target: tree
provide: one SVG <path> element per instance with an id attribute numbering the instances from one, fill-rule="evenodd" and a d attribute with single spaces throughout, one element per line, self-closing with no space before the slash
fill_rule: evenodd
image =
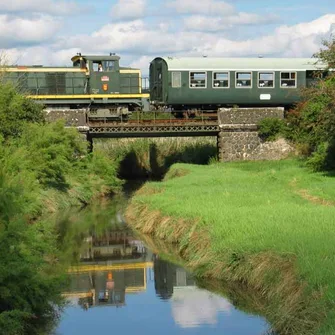
<path id="1" fill-rule="evenodd" d="M 43 123 L 44 121 L 43 106 L 36 103 L 30 99 L 20 94 L 16 89 L 12 83 L 0 82 L 0 136 L 2 135 L 6 139 L 12 136 L 16 137 L 20 135 L 26 122 L 39 123 Z"/>
<path id="2" fill-rule="evenodd" d="M 307 162 L 315 171 L 328 170 L 335 170 L 335 75 L 332 70 L 335 68 L 335 37 L 322 43 L 323 46 L 319 52 L 313 56 L 327 65 L 328 75 L 322 79 L 319 79 L 313 87 L 307 88 L 302 91 L 302 102 L 297 105 L 295 109 L 288 114 L 289 126 L 289 138 L 300 144 L 300 148 L 303 148 L 302 152 L 307 158 Z"/>

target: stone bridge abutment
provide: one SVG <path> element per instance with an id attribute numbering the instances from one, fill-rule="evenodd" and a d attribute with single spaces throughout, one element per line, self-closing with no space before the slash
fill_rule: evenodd
<path id="1" fill-rule="evenodd" d="M 284 108 L 279 108 L 220 108 L 218 114 L 219 131 L 217 139 L 218 155 L 219 161 L 223 162 L 247 160 L 273 160 L 285 158 L 294 149 L 283 139 L 272 142 L 266 142 L 259 136 L 258 127 L 259 122 L 266 118 L 271 118 L 284 119 Z"/>

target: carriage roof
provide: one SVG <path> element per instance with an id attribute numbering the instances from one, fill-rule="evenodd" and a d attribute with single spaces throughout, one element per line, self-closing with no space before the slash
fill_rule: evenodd
<path id="1" fill-rule="evenodd" d="M 316 58 L 245 58 L 222 58 L 200 57 L 185 57 L 181 58 L 175 57 L 164 57 L 155 59 L 163 59 L 166 63 L 169 70 L 189 71 L 194 70 L 269 70 L 273 71 L 286 70 L 310 71 L 317 70 L 324 70 L 327 66 L 323 63 L 319 62 Z"/>

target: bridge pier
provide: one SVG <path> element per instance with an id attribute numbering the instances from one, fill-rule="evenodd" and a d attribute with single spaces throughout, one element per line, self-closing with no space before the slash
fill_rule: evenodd
<path id="1" fill-rule="evenodd" d="M 258 130 L 258 122 L 266 118 L 273 118 L 284 119 L 284 108 L 220 108 L 218 113 L 219 131 L 217 138 L 218 156 L 220 162 L 224 162 L 246 160 L 258 160 L 281 159 L 285 157 L 290 150 L 288 144 L 281 142 L 280 144 L 272 142 L 266 142 L 259 137 Z"/>

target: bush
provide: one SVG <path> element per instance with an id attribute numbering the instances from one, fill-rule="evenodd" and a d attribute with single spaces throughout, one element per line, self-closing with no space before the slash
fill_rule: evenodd
<path id="1" fill-rule="evenodd" d="M 12 136 L 19 136 L 24 128 L 26 123 L 43 123 L 44 121 L 43 106 L 38 104 L 22 95 L 17 92 L 15 88 L 12 84 L 7 83 L 5 84 L 0 84 L 0 136 L 2 136 L 6 139 Z"/>
<path id="2" fill-rule="evenodd" d="M 284 121 L 280 119 L 274 118 L 265 118 L 259 122 L 259 136 L 263 139 L 269 141 L 273 141 L 277 139 L 279 135 L 281 135 L 285 127 Z"/>
<path id="3" fill-rule="evenodd" d="M 43 123 L 42 107 L 20 95 L 9 85 L 0 85 L 0 333 L 8 335 L 33 334 L 43 334 L 50 333 L 50 327 L 58 315 L 59 309 L 62 305 L 61 291 L 63 279 L 61 274 L 64 270 L 60 268 L 54 229 L 48 223 L 38 222 L 35 219 L 48 210 L 58 210 L 63 202 L 67 207 L 72 204 L 87 203 L 102 190 L 106 193 L 120 184 L 116 177 L 116 168 L 117 164 L 98 152 L 87 155 L 87 144 L 75 129 L 65 128 L 63 122 L 49 124 Z"/>
<path id="4" fill-rule="evenodd" d="M 57 316 L 57 310 L 62 304 L 60 293 L 63 278 L 59 274 L 59 266 L 53 260 L 57 258 L 56 240 L 53 229 L 45 223 L 37 223 L 29 226 L 22 216 L 27 202 L 27 190 L 18 184 L 16 179 L 0 170 L 0 291 L 0 328 L 3 334 L 38 334 L 40 328 L 48 325 Z"/>
<path id="5" fill-rule="evenodd" d="M 327 170 L 331 170 L 335 168 L 335 80 L 335 75 L 331 72 L 326 78 L 316 81 L 315 86 L 302 90 L 302 102 L 298 104 L 294 110 L 288 113 L 289 132 L 287 133 L 287 137 L 295 141 L 299 146 L 304 148 L 304 152 L 307 157 L 307 163 L 314 171 Z M 331 67 L 335 64 L 335 38 L 332 41 L 324 42 L 326 49 L 322 50 L 315 56 L 326 63 Z"/>
<path id="6" fill-rule="evenodd" d="M 13 173 L 20 174 L 18 173 L 29 171 L 33 172 L 39 183 L 45 187 L 54 187 L 63 190 L 67 188 L 66 175 L 70 173 L 74 166 L 80 161 L 80 157 L 86 153 L 86 144 L 80 137 L 76 130 L 65 128 L 63 122 L 42 125 L 30 124 L 26 124 L 22 130 L 21 137 L 9 139 L 6 146 L 3 164 Z"/>

